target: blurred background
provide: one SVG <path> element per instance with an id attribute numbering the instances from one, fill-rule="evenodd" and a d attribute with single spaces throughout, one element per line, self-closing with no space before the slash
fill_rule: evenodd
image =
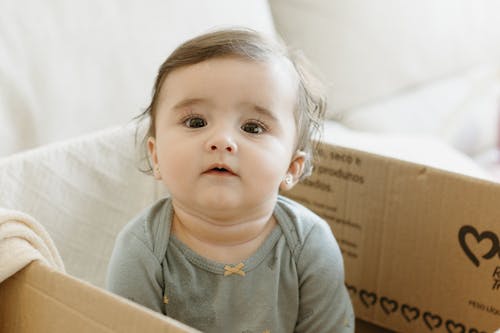
<path id="1" fill-rule="evenodd" d="M 242 25 L 282 38 L 291 46 L 302 50 L 317 68 L 328 88 L 329 106 L 325 138 L 340 144 L 472 175 L 499 179 L 498 165 L 500 90 L 500 2 L 483 0 L 407 1 L 383 0 L 375 2 L 359 0 L 347 1 L 336 0 L 204 1 L 117 1 L 1 0 L 0 5 L 0 158 L 19 152 L 127 123 L 147 106 L 157 68 L 174 47 L 187 38 L 215 27 Z"/>

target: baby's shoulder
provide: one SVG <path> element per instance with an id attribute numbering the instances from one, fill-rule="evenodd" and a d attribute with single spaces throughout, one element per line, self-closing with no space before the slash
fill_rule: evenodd
<path id="1" fill-rule="evenodd" d="M 326 221 L 322 218 L 306 207 L 297 202 L 285 197 L 281 196 L 278 199 L 275 215 L 286 237 L 288 242 L 291 243 L 293 248 L 298 247 L 302 248 L 304 244 L 309 242 L 313 239 L 316 241 L 332 242 L 336 243 L 330 228 Z"/>
<path id="2" fill-rule="evenodd" d="M 118 235 L 118 239 L 127 240 L 131 240 L 132 239 L 141 243 L 152 252 L 159 252 L 158 247 L 161 243 L 163 248 L 163 244 L 168 240 L 164 239 L 158 239 L 163 235 L 168 238 L 169 233 L 168 232 L 170 223 L 169 217 L 171 214 L 171 206 L 169 198 L 163 198 L 144 209 L 127 223 Z"/>
<path id="3" fill-rule="evenodd" d="M 308 269 L 322 268 L 329 267 L 333 275 L 342 274 L 343 270 L 342 256 L 340 248 L 328 223 L 309 209 L 294 201 L 286 198 L 280 197 L 276 211 L 276 216 L 278 221 L 287 240 L 288 246 L 297 263 L 297 266 L 301 274 Z"/>

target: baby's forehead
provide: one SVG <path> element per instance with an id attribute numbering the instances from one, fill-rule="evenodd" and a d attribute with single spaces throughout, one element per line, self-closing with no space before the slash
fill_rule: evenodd
<path id="1" fill-rule="evenodd" d="M 244 61 L 253 62 L 258 64 L 262 64 L 272 67 L 270 68 L 278 69 L 284 73 L 287 73 L 290 77 L 290 79 L 299 80 L 299 75 L 291 59 L 286 56 L 281 54 L 270 53 L 262 56 L 263 57 L 255 58 L 248 56 L 237 55 L 233 57 Z"/>
<path id="2" fill-rule="evenodd" d="M 177 71 L 175 70 L 193 66 L 198 66 L 215 62 L 222 62 L 234 60 L 239 60 L 243 62 L 256 64 L 257 65 L 263 65 L 268 66 L 273 69 L 282 71 L 283 73 L 287 73 L 290 77 L 290 79 L 299 80 L 299 75 L 293 63 L 289 58 L 284 55 L 279 54 L 269 53 L 256 56 L 237 54 L 228 54 L 210 57 L 207 58 L 201 61 L 194 62 L 190 64 L 183 65 L 173 69 L 171 73 Z"/>
<path id="3" fill-rule="evenodd" d="M 165 78 L 162 85 L 162 96 L 169 90 L 173 89 L 176 90 L 183 89 L 178 85 L 180 79 L 184 84 L 183 88 L 201 87 L 206 88 L 205 84 L 214 84 L 217 80 L 230 78 L 236 80 L 248 81 L 256 78 L 261 80 L 262 84 L 254 88 L 265 88 L 270 79 L 275 84 L 294 91 L 293 95 L 296 95 L 300 77 L 293 64 L 288 58 L 281 56 L 273 55 L 257 58 L 238 55 L 226 55 L 224 56 L 216 56 L 197 62 L 177 67 L 172 70 Z"/>

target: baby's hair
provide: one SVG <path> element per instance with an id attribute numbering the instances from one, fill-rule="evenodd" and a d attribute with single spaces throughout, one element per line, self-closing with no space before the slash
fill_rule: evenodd
<path id="1" fill-rule="evenodd" d="M 136 118 L 140 120 L 149 119 L 149 127 L 142 141 L 142 145 L 144 149 L 144 156 L 147 166 L 143 171 L 150 174 L 152 170 L 151 162 L 147 153 L 146 144 L 149 137 L 155 137 L 155 124 L 158 102 L 162 86 L 167 76 L 175 70 L 185 66 L 193 65 L 210 59 L 226 57 L 237 57 L 259 62 L 264 62 L 276 59 L 289 62 L 298 76 L 298 92 L 297 101 L 294 113 L 297 130 L 296 150 L 303 151 L 306 155 L 303 177 L 310 175 L 312 168 L 312 160 L 316 156 L 317 144 L 321 132 L 323 120 L 326 108 L 326 100 L 322 85 L 311 72 L 309 64 L 301 53 L 291 51 L 282 43 L 266 37 L 255 31 L 244 28 L 233 28 L 214 31 L 196 37 L 185 42 L 175 49 L 160 67 L 155 82 L 152 94 L 152 99 L 148 107 Z"/>

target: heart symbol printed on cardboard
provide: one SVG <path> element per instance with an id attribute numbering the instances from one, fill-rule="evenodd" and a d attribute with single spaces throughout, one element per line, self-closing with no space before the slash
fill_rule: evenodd
<path id="1" fill-rule="evenodd" d="M 384 296 L 385 297 L 381 297 L 380 302 L 380 304 L 384 312 L 389 315 L 391 313 L 396 312 L 398 308 L 398 304 L 397 301 L 393 300 L 390 299 Z"/>
<path id="2" fill-rule="evenodd" d="M 433 314 L 429 312 L 425 312 L 423 315 L 423 319 L 426 325 L 431 331 L 436 328 L 438 328 L 441 326 L 442 322 L 442 318 L 438 315 Z"/>
<path id="3" fill-rule="evenodd" d="M 467 244 L 466 237 L 468 235 L 472 235 L 475 239 L 478 244 L 488 239 L 491 243 L 490 249 L 484 254 L 481 257 L 485 259 L 490 259 L 498 253 L 500 254 L 500 247 L 499 240 L 496 234 L 490 231 L 485 231 L 480 234 L 473 226 L 467 225 L 460 228 L 458 238 L 459 236 L 459 242 L 462 249 L 467 256 L 475 266 L 479 267 L 480 263 L 478 257 L 474 253 L 470 246 Z"/>
<path id="4" fill-rule="evenodd" d="M 376 303 L 377 299 L 377 294 L 368 292 L 364 289 L 360 291 L 359 295 L 361 300 L 364 305 L 368 308 Z"/>
<path id="5" fill-rule="evenodd" d="M 448 333 L 465 333 L 466 331 L 466 329 L 464 325 L 459 323 L 455 323 L 455 322 L 451 320 L 447 320 L 445 325 Z"/>
<path id="6" fill-rule="evenodd" d="M 419 318 L 420 312 L 417 307 L 412 307 L 406 304 L 404 304 L 403 306 L 402 304 L 401 311 L 402 313 L 404 318 L 409 322 L 410 322 L 415 320 Z"/>

